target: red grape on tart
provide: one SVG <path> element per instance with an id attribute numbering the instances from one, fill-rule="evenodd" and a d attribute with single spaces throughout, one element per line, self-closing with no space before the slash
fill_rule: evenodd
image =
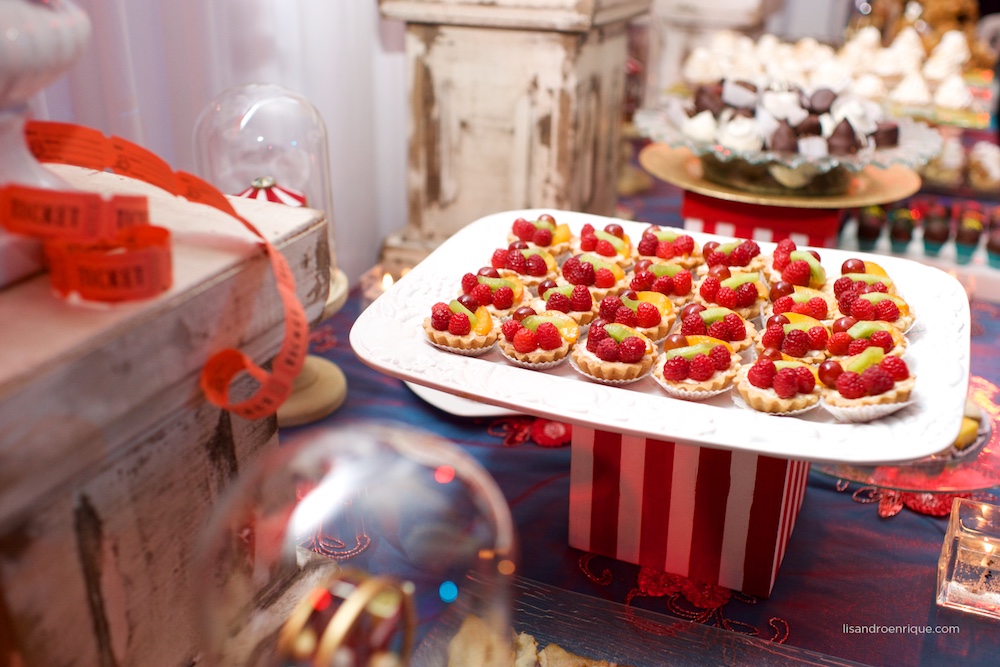
<path id="1" fill-rule="evenodd" d="M 586 376 L 603 382 L 622 383 L 637 380 L 646 374 L 652 367 L 656 358 L 656 350 L 652 341 L 632 327 L 616 323 L 610 323 L 599 318 L 592 322 L 587 334 L 585 345 L 576 345 L 571 352 L 571 356 L 579 371 Z"/>
<path id="2" fill-rule="evenodd" d="M 555 219 L 551 214 L 543 213 L 534 220 L 530 220 L 520 217 L 515 220 L 508 235 L 508 242 L 519 240 L 526 243 L 529 248 L 542 248 L 554 256 L 558 256 L 569 251 L 572 236 L 569 227 L 564 223 L 557 223 Z"/>
<path id="3" fill-rule="evenodd" d="M 539 314 L 526 314 L 520 319 L 512 318 L 504 322 L 501 328 L 500 348 L 503 354 L 514 363 L 527 367 L 549 366 L 566 358 L 579 336 L 579 326 L 570 316 L 557 311 L 545 311 Z"/>
<path id="4" fill-rule="evenodd" d="M 475 299 L 478 304 L 485 306 L 493 316 L 505 316 L 522 303 L 525 293 L 524 286 L 516 276 L 511 273 L 502 278 L 499 273 L 494 267 L 482 267 L 477 274 L 467 273 L 462 277 L 461 285 L 462 293 Z"/>
<path id="5" fill-rule="evenodd" d="M 431 307 L 431 316 L 423 320 L 423 328 L 430 341 L 437 346 L 461 354 L 481 354 L 493 346 L 499 335 L 489 312 L 485 306 L 478 306 L 474 311 L 462 304 L 462 299 L 470 304 L 471 296 L 464 295 L 458 299 L 446 303 L 440 302 Z"/>
<path id="6" fill-rule="evenodd" d="M 691 400 L 701 400 L 715 395 L 729 387 L 740 368 L 740 357 L 727 342 L 707 336 L 685 336 L 681 334 L 671 334 L 664 342 L 664 353 L 657 361 L 653 370 L 654 377 L 671 396 Z"/>
<path id="7" fill-rule="evenodd" d="M 534 287 L 546 279 L 554 279 L 558 273 L 558 266 L 554 257 L 547 251 L 537 248 L 530 248 L 522 241 L 513 241 L 507 249 L 501 248 L 495 250 L 491 258 L 491 266 L 498 271 L 501 277 L 512 275 L 517 278 L 527 287 Z"/>
<path id="8" fill-rule="evenodd" d="M 900 357 L 884 354 L 881 348 L 873 346 L 866 349 L 859 354 L 840 360 L 828 360 L 819 367 L 819 378 L 823 386 L 822 397 L 825 405 L 839 420 L 853 422 L 867 421 L 888 415 L 902 407 L 909 399 L 915 384 L 915 377 L 909 370 L 905 361 Z"/>
<path id="9" fill-rule="evenodd" d="M 628 287 L 625 271 L 615 263 L 609 262 L 593 253 L 587 252 L 568 258 L 561 267 L 562 278 L 570 284 L 588 286 L 595 300 L 599 301 L 609 294 L 617 294 Z"/>
<path id="10" fill-rule="evenodd" d="M 741 272 L 722 265 L 717 265 L 712 267 L 699 284 L 695 300 L 708 306 L 721 306 L 733 310 L 745 319 L 753 319 L 759 315 L 763 304 L 766 300 L 768 292 L 760 272 Z"/>
<path id="11" fill-rule="evenodd" d="M 691 236 L 673 228 L 663 228 L 652 224 L 644 232 L 636 248 L 639 258 L 655 259 L 677 264 L 690 270 L 704 262 L 701 249 Z"/>
<path id="12" fill-rule="evenodd" d="M 612 263 L 624 269 L 632 265 L 633 261 L 633 251 L 631 241 L 619 223 L 610 223 L 600 230 L 588 223 L 582 227 L 578 241 L 572 247 L 572 252 L 583 253 L 593 253 L 608 263 Z"/>
<path id="13" fill-rule="evenodd" d="M 885 355 L 902 356 L 907 346 L 907 339 L 896 327 L 884 322 L 863 320 L 859 321 L 852 317 L 844 316 L 834 321 L 830 338 L 827 343 L 828 357 L 841 358 L 855 355 L 872 346 L 880 347 Z"/>
<path id="14" fill-rule="evenodd" d="M 724 307 L 707 307 L 702 304 L 695 302 L 682 307 L 678 317 L 680 324 L 678 333 L 688 336 L 697 335 L 706 335 L 730 343 L 734 350 L 738 353 L 751 347 L 757 334 L 756 329 L 752 323 L 739 316 L 736 312 Z"/>
<path id="15" fill-rule="evenodd" d="M 540 298 L 532 301 L 530 305 L 536 310 L 552 310 L 566 313 L 580 326 L 588 324 L 597 316 L 598 309 L 597 304 L 588 288 L 583 285 L 574 285 L 559 281 L 546 280 L 539 285 L 537 290 Z"/>
<path id="16" fill-rule="evenodd" d="M 809 316 L 791 312 L 774 315 L 767 320 L 765 329 L 757 336 L 755 342 L 758 353 L 768 348 L 773 348 L 792 358 L 809 363 L 818 363 L 827 357 L 826 347 L 830 336 L 830 330 L 820 321 Z"/>
<path id="17" fill-rule="evenodd" d="M 690 270 L 678 264 L 651 260 L 646 257 L 636 262 L 629 283 L 630 288 L 637 291 L 654 291 L 669 297 L 676 307 L 680 307 L 690 302 L 694 297 L 693 284 L 694 279 Z"/>
<path id="18" fill-rule="evenodd" d="M 751 365 L 742 367 L 738 373 L 735 382 L 735 389 L 751 409 L 773 414 L 797 413 L 819 404 L 820 391 L 814 369 L 806 363 L 782 358 L 775 360 L 768 356 L 761 356 Z"/>
<path id="19" fill-rule="evenodd" d="M 676 316 L 672 302 L 665 296 L 657 292 L 649 291 L 636 291 L 629 289 L 619 295 L 609 295 L 599 303 L 599 316 L 607 322 L 614 322 L 632 327 L 653 341 L 658 341 L 666 337 L 674 323 Z"/>

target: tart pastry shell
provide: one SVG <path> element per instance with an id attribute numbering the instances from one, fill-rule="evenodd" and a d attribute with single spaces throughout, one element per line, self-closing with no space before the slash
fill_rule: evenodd
<path id="1" fill-rule="evenodd" d="M 584 345 L 577 345 L 571 353 L 572 358 L 583 373 L 604 381 L 627 381 L 636 379 L 647 373 L 652 367 L 656 357 L 655 353 L 644 355 L 640 361 L 635 363 L 613 362 L 603 361 L 588 351 Z"/>
<path id="2" fill-rule="evenodd" d="M 764 389 L 754 386 L 749 382 L 747 375 L 751 366 L 741 367 L 736 378 L 735 387 L 737 391 L 749 407 L 762 412 L 778 414 L 802 410 L 818 404 L 820 397 L 820 392 L 818 387 L 808 394 L 799 394 L 787 399 L 780 398 L 772 388 Z"/>

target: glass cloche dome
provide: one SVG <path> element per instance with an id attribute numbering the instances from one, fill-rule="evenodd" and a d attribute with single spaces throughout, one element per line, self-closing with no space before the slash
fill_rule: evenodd
<path id="1" fill-rule="evenodd" d="M 489 643 L 501 647 L 510 645 L 510 581 L 517 569 L 513 523 L 508 506 L 495 482 L 470 455 L 442 439 L 415 431 L 362 424 L 296 435 L 241 475 L 227 493 L 206 530 L 196 566 L 198 602 L 206 654 L 210 665 L 381 667 L 448 664 L 449 643 L 460 627 L 474 621 Z"/>

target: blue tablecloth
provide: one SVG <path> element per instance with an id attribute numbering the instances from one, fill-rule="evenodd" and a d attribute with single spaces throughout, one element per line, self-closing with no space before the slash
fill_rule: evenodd
<path id="1" fill-rule="evenodd" d="M 282 432 L 287 436 L 363 421 L 403 424 L 439 434 L 469 451 L 495 477 L 512 510 L 521 542 L 520 575 L 565 589 L 722 627 L 849 660 L 876 665 L 1000 665 L 1000 622 L 940 609 L 934 603 L 937 564 L 947 521 L 906 507 L 887 519 L 879 517 L 878 502 L 861 502 L 871 496 L 855 484 L 841 490 L 834 479 L 812 471 L 803 506 L 770 599 L 757 599 L 735 593 L 709 597 L 679 593 L 663 587 L 655 574 L 632 565 L 584 553 L 567 546 L 570 447 L 541 447 L 530 441 L 505 446 L 503 436 L 524 427 L 526 417 L 466 418 L 453 416 L 423 402 L 400 381 L 377 373 L 360 363 L 348 344 L 349 331 L 361 308 L 356 291 L 343 309 L 313 333 L 313 352 L 335 361 L 348 376 L 349 392 L 345 405 L 322 422 Z M 978 302 L 973 304 L 972 373 L 995 385 L 1000 383 L 1000 307 Z M 848 633 L 844 626 L 952 626 L 950 634 L 885 633 Z"/>

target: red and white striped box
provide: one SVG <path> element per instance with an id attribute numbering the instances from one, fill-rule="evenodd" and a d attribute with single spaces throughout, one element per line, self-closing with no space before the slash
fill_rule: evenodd
<path id="1" fill-rule="evenodd" d="M 805 494 L 810 463 L 782 459 L 749 452 L 713 449 L 583 428 L 575 425 L 572 438 L 569 541 L 571 547 L 763 597 L 769 596 Z"/>
<path id="2" fill-rule="evenodd" d="M 836 247 L 842 213 L 840 210 L 775 206 L 728 201 L 688 191 L 683 196 L 681 211 L 685 229 L 695 231 L 767 242 L 776 242 L 790 237 L 798 246 Z"/>

